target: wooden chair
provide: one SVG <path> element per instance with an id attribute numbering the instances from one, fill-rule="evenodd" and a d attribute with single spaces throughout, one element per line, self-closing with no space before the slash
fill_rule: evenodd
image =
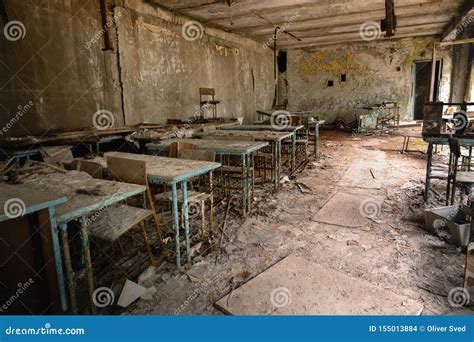
<path id="1" fill-rule="evenodd" d="M 141 185 L 145 186 L 146 190 L 146 201 L 151 211 L 151 215 L 153 218 L 155 225 L 158 243 L 161 251 L 164 251 L 164 245 L 162 239 L 158 218 L 156 212 L 153 199 L 149 185 L 146 170 L 146 164 L 144 161 L 115 157 L 107 156 L 107 162 L 108 174 L 110 179 L 123 182 Z"/>
<path id="2" fill-rule="evenodd" d="M 98 163 L 90 161 L 78 159 L 76 159 L 72 161 L 71 168 L 73 170 L 82 171 L 87 173 L 92 177 L 98 179 L 103 179 L 103 167 Z"/>
<path id="3" fill-rule="evenodd" d="M 199 88 L 200 102 L 201 116 L 202 120 L 204 117 L 204 113 L 203 111 L 205 107 L 209 107 L 212 109 L 213 119 L 217 119 L 218 115 L 217 114 L 217 104 L 221 103 L 220 102 L 220 101 L 215 100 L 215 89 L 213 88 Z"/>
<path id="4" fill-rule="evenodd" d="M 215 162 L 215 152 L 210 150 L 199 150 L 196 145 L 184 142 L 174 142 L 170 145 L 169 152 L 169 156 L 174 158 L 196 160 Z M 192 190 L 188 192 L 188 206 L 190 213 L 189 217 L 193 218 L 196 213 L 200 214 L 201 224 L 201 238 L 204 238 L 206 234 L 205 209 L 205 202 L 210 200 L 210 227 L 213 223 L 213 202 L 212 197 L 210 194 L 203 192 L 197 192 Z M 172 193 L 170 191 L 155 195 L 156 202 L 166 203 L 169 207 L 172 202 Z M 182 203 L 182 194 L 178 194 L 178 201 Z M 184 220 L 182 216 L 182 223 Z"/>
<path id="5" fill-rule="evenodd" d="M 447 182 L 446 205 L 452 204 L 453 206 L 454 202 L 456 193 L 456 188 L 461 188 L 461 203 L 463 199 L 463 194 L 471 195 L 471 191 L 474 184 L 474 172 L 468 171 L 459 171 L 459 160 L 462 156 L 460 147 L 459 142 L 456 138 L 450 138 L 449 143 L 450 150 L 449 167 L 448 177 Z"/>
<path id="6" fill-rule="evenodd" d="M 194 150 L 196 149 L 196 145 L 190 143 L 182 142 L 174 142 L 170 144 L 168 155 L 171 158 L 178 158 L 178 154 L 181 153 L 186 150 Z"/>

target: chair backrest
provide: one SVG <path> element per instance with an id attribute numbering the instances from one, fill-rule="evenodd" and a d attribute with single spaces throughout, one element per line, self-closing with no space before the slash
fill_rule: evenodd
<path id="1" fill-rule="evenodd" d="M 204 161 L 214 162 L 215 160 L 215 152 L 212 150 L 198 150 L 189 149 L 187 150 L 183 150 L 178 152 L 178 158 L 182 159 L 186 159 Z"/>
<path id="2" fill-rule="evenodd" d="M 190 143 L 182 142 L 174 142 L 170 144 L 168 156 L 172 158 L 178 158 L 180 152 L 186 150 L 194 150 L 196 149 L 196 145 Z"/>
<path id="3" fill-rule="evenodd" d="M 81 171 L 88 173 L 91 177 L 98 179 L 103 179 L 103 169 L 101 165 L 99 163 L 91 161 L 76 159 L 72 161 L 72 170 L 76 170 Z"/>
<path id="4" fill-rule="evenodd" d="M 215 89 L 213 88 L 199 88 L 200 97 L 201 96 L 214 96 L 215 94 Z"/>
<path id="5" fill-rule="evenodd" d="M 128 159 L 124 158 L 107 156 L 107 164 L 109 179 L 129 183 L 148 186 L 147 178 L 146 167 L 146 162 L 141 160 Z"/>

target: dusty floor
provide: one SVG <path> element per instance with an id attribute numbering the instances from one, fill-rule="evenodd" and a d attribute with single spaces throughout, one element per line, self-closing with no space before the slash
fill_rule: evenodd
<path id="1" fill-rule="evenodd" d="M 176 271 L 173 264 L 167 262 L 154 271 L 143 285 L 155 287 L 146 300 L 141 299 L 123 311 L 124 314 L 187 315 L 193 314 L 222 315 L 213 304 L 233 289 L 257 275 L 286 256 L 293 254 L 345 273 L 351 276 L 364 279 L 373 284 L 419 301 L 424 305 L 423 315 L 448 313 L 455 310 L 448 305 L 447 296 L 450 289 L 462 285 L 465 254 L 459 249 L 424 230 L 422 195 L 426 162 L 424 153 L 400 154 L 403 138 L 399 136 L 376 136 L 362 137 L 340 132 L 322 131 L 322 158 L 318 161 L 310 161 L 306 169 L 282 186 L 282 190 L 275 196 L 257 190 L 255 210 L 245 221 L 232 214 L 227 220 L 223 241 L 204 251 L 181 273 Z M 364 226 L 351 228 L 315 222 L 316 214 L 335 193 L 341 190 L 368 196 L 381 196 L 385 198 L 377 217 Z M 223 209 L 221 205 L 214 234 L 219 238 L 223 220 Z M 422 140 L 413 142 L 412 149 L 427 150 Z M 366 179 L 378 180 L 379 184 L 375 186 L 364 186 Z M 302 191 L 297 183 L 304 183 L 311 191 Z M 370 164 L 370 169 L 363 171 L 365 162 Z M 369 172 L 375 169 L 374 176 Z M 442 183 L 439 189 L 442 194 Z"/>

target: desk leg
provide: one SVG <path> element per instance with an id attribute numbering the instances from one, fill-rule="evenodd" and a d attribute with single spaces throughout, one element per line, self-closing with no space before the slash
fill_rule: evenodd
<path id="1" fill-rule="evenodd" d="M 214 202 L 213 175 L 213 171 L 210 171 L 209 176 L 209 181 L 210 201 L 210 224 L 209 231 L 211 231 L 213 226 L 214 220 Z M 202 214 L 204 217 L 204 212 Z"/>
<path id="2" fill-rule="evenodd" d="M 55 217 L 55 207 L 48 208 L 50 222 L 51 232 L 51 237 L 55 262 L 55 266 L 57 275 L 59 292 L 62 311 L 67 311 L 67 304 L 65 286 L 64 275 L 62 265 L 60 245 L 58 235 L 58 228 L 57 223 Z"/>
<path id="3" fill-rule="evenodd" d="M 86 272 L 88 281 L 89 293 L 89 297 L 92 315 L 97 313 L 97 307 L 94 305 L 93 300 L 94 287 L 93 270 L 91 258 L 90 247 L 90 243 L 88 235 L 87 228 L 82 219 L 80 223 L 82 245 L 83 247 L 83 252 L 85 257 L 86 267 Z"/>
<path id="4" fill-rule="evenodd" d="M 171 184 L 172 190 L 172 209 L 173 223 L 173 227 L 175 231 L 176 265 L 179 270 L 181 267 L 180 244 L 179 229 L 179 221 L 178 206 L 177 187 L 176 183 Z"/>
<path id="5" fill-rule="evenodd" d="M 292 139 L 292 143 L 291 160 L 291 172 L 293 172 L 295 171 L 296 163 L 296 137 L 297 139 L 296 134 L 296 130 L 293 134 Z"/>
<path id="6" fill-rule="evenodd" d="M 251 159 L 249 154 L 245 155 L 245 156 L 247 160 L 246 165 L 246 170 L 247 190 L 247 213 L 251 214 L 251 206 L 253 194 L 252 191 L 252 182 L 251 167 L 252 167 L 251 163 Z"/>
<path id="7" fill-rule="evenodd" d="M 242 215 L 245 217 L 247 214 L 247 204 L 248 188 L 248 184 L 247 173 L 248 175 L 247 166 L 247 159 L 246 155 L 243 155 L 242 158 L 242 209 Z"/>
<path id="8" fill-rule="evenodd" d="M 66 271 L 67 283 L 71 308 L 71 311 L 75 314 L 77 314 L 77 306 L 75 289 L 74 274 L 72 267 L 70 252 L 69 247 L 69 243 L 67 229 L 67 224 L 63 224 L 60 231 L 62 248 L 63 250 L 64 262 Z"/>
<path id="9" fill-rule="evenodd" d="M 185 237 L 186 247 L 187 261 L 190 262 L 191 260 L 190 236 L 189 225 L 188 201 L 188 199 L 187 184 L 185 180 L 184 182 L 183 180 L 181 188 L 182 186 L 183 201 L 182 208 L 184 221 Z"/>
<path id="10" fill-rule="evenodd" d="M 278 192 L 280 186 L 281 168 L 281 149 L 282 145 L 281 141 L 277 141 L 275 148 L 276 150 L 276 172 L 275 176 L 276 182 L 276 188 Z"/>
<path id="11" fill-rule="evenodd" d="M 424 201 L 426 202 L 428 201 L 430 184 L 430 178 L 432 165 L 433 147 L 433 143 L 429 143 L 428 145 L 427 154 L 427 160 L 426 173 L 425 184 Z"/>
<path id="12" fill-rule="evenodd" d="M 278 173 L 277 168 L 278 170 L 277 146 L 278 142 L 274 141 L 276 142 L 272 142 L 272 164 L 273 164 L 272 177 L 274 189 L 275 192 L 279 191 L 278 190 L 278 184 L 279 182 L 278 177 Z"/>
<path id="13" fill-rule="evenodd" d="M 317 124 L 315 125 L 314 138 L 314 148 L 315 158 L 319 158 L 319 124 Z"/>
<path id="14" fill-rule="evenodd" d="M 252 155 L 249 155 L 249 159 L 251 162 L 250 171 L 251 169 L 251 175 L 250 173 L 251 179 L 251 200 L 249 210 L 250 213 L 251 211 L 251 207 L 253 202 L 255 185 L 255 161 L 253 153 Z"/>

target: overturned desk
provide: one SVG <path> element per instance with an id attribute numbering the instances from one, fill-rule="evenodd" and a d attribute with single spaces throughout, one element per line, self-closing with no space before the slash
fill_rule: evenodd
<path id="1" fill-rule="evenodd" d="M 204 138 L 210 140 L 232 140 L 232 137 L 246 138 L 250 141 L 263 141 L 269 143 L 271 149 L 272 165 L 273 170 L 272 175 L 273 186 L 275 191 L 279 190 L 280 177 L 281 173 L 281 151 L 282 141 L 293 136 L 293 132 L 258 131 L 222 130 L 213 131 L 204 133 L 195 133 L 193 137 Z"/>
<path id="2" fill-rule="evenodd" d="M 178 139 L 174 140 L 163 141 L 157 144 L 146 144 L 147 150 L 150 154 L 157 154 L 165 152 L 169 150 L 171 144 L 175 142 L 182 142 L 192 144 L 201 150 L 210 150 L 215 152 L 215 154 L 221 157 L 221 164 L 223 164 L 223 156 L 240 156 L 242 160 L 242 207 L 243 215 L 246 216 L 246 214 L 251 212 L 251 208 L 253 195 L 253 184 L 249 184 L 254 175 L 251 171 L 251 167 L 253 164 L 252 154 L 257 151 L 268 145 L 268 142 L 236 141 L 213 140 L 203 139 Z"/>
<path id="3" fill-rule="evenodd" d="M 182 208 L 184 223 L 186 242 L 186 252 L 188 261 L 191 261 L 191 253 L 188 209 L 188 200 L 187 181 L 192 178 L 209 173 L 209 180 L 211 207 L 213 207 L 213 184 L 212 179 L 214 170 L 220 167 L 220 163 L 181 159 L 156 156 L 118 152 L 107 152 L 104 156 L 105 158 L 109 156 L 114 157 L 146 161 L 146 170 L 149 182 L 155 184 L 167 185 L 171 186 L 172 198 L 172 206 L 173 228 L 175 232 L 176 254 L 176 266 L 181 269 L 180 239 L 179 234 L 179 221 L 178 198 L 177 184 L 180 183 L 182 192 Z M 214 215 L 211 210 L 211 217 Z"/>

